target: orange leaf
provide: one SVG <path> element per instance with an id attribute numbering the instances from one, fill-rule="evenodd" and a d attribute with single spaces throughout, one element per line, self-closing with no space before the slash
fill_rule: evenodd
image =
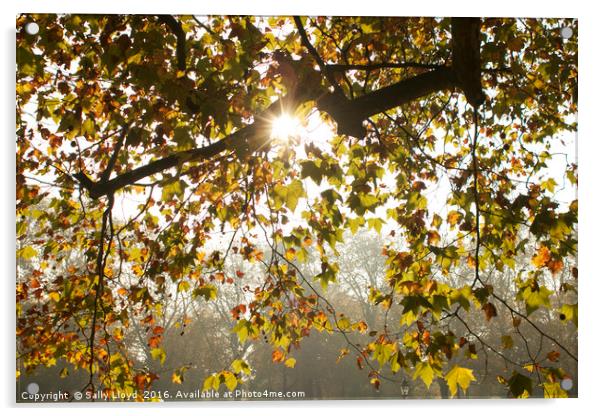
<path id="1" fill-rule="evenodd" d="M 562 260 L 552 260 L 547 263 L 547 266 L 553 274 L 557 274 L 558 272 L 562 270 L 563 266 L 564 265 Z"/>
<path id="2" fill-rule="evenodd" d="M 284 359 L 284 354 L 281 350 L 277 349 L 275 350 L 274 350 L 272 354 L 272 358 L 273 362 L 282 362 Z"/>
<path id="3" fill-rule="evenodd" d="M 160 345 L 161 341 L 161 336 L 159 335 L 155 336 L 153 336 L 149 338 L 149 340 L 148 345 L 152 348 L 156 348 Z"/>
<path id="4" fill-rule="evenodd" d="M 541 246 L 538 251 L 537 255 L 536 255 L 532 258 L 532 262 L 535 266 L 539 268 L 543 267 L 549 262 L 551 253 L 550 253 L 549 249 L 545 246 Z"/>

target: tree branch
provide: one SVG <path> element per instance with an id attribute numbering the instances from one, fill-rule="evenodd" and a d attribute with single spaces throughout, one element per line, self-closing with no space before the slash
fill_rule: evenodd
<path id="1" fill-rule="evenodd" d="M 176 53 L 178 69 L 182 71 L 186 71 L 186 35 L 184 31 L 180 22 L 174 17 L 170 15 L 159 15 L 158 20 L 162 23 L 168 26 L 170 30 L 176 37 L 177 42 L 176 45 Z"/>
<path id="2" fill-rule="evenodd" d="M 457 85 L 455 73 L 448 67 L 442 67 L 404 80 L 352 100 L 342 100 L 335 94 L 330 94 L 318 101 L 318 108 L 328 113 L 338 122 L 338 133 L 350 135 L 357 137 L 365 137 L 366 131 L 361 122 L 369 117 L 374 115 L 410 102 L 423 96 L 439 91 L 451 89 Z"/>
<path id="3" fill-rule="evenodd" d="M 106 168 L 102 174 L 100 181 L 105 183 L 109 179 L 113 170 L 119 154 L 122 148 L 125 143 L 127 135 L 129 128 L 124 127 L 122 130 L 122 133 L 113 151 L 113 153 L 108 163 Z"/>
<path id="4" fill-rule="evenodd" d="M 464 92 L 469 103 L 476 108 L 485 100 L 485 96 L 482 90 L 481 82 L 480 49 L 480 19 L 476 18 L 455 18 L 452 18 L 452 59 L 454 72 L 455 72 L 460 86 Z"/>
<path id="5" fill-rule="evenodd" d="M 351 100 L 347 99 L 326 66 L 309 40 L 299 17 L 294 17 L 302 40 L 320 67 L 323 74 L 335 88 L 335 92 L 329 92 L 319 85 L 315 85 L 315 77 L 309 77 L 305 74 L 299 74 L 300 80 L 296 92 L 272 103 L 265 111 L 255 118 L 255 122 L 242 128 L 230 135 L 205 147 L 178 152 L 118 176 L 105 182 L 94 182 L 81 171 L 74 175 L 82 187 L 88 190 L 92 198 L 108 195 L 139 180 L 184 163 L 208 159 L 226 150 L 233 150 L 241 159 L 262 148 L 268 144 L 272 120 L 286 109 L 292 109 L 308 101 L 315 101 L 319 109 L 326 112 L 337 122 L 337 133 L 358 137 L 363 137 L 367 134 L 362 122 L 375 114 L 381 113 L 432 93 L 452 89 L 458 86 L 462 87 L 469 102 L 479 104 L 484 98 L 480 82 L 480 51 L 463 51 L 462 47 L 479 49 L 479 19 L 452 19 L 454 59 L 452 67 L 443 66 L 393 84 Z M 179 24 L 173 17 L 160 16 L 168 25 Z"/>
<path id="6" fill-rule="evenodd" d="M 158 160 L 153 161 L 145 165 L 120 175 L 105 182 L 94 182 L 81 171 L 73 176 L 78 180 L 81 186 L 89 192 L 91 197 L 95 199 L 105 195 L 110 195 L 120 189 L 133 184 L 142 179 L 183 164 L 196 161 L 207 160 L 227 150 L 233 151 L 242 159 L 266 146 L 270 141 L 271 124 L 274 119 L 282 113 L 283 109 L 290 108 L 291 104 L 307 101 L 316 97 L 309 97 L 310 91 L 306 89 L 304 94 L 296 94 L 294 98 L 286 96 L 274 102 L 256 118 L 254 123 L 244 127 L 222 139 L 204 147 L 177 152 Z"/>
<path id="7" fill-rule="evenodd" d="M 328 81 L 332 86 L 335 90 L 335 92 L 338 96 L 343 97 L 345 96 L 343 91 L 341 87 L 336 80 L 332 73 L 319 54 L 315 48 L 311 43 L 305 30 L 302 22 L 299 16 L 294 16 L 294 20 L 298 31 L 301 38 L 302 43 L 308 50 L 318 65 L 321 71 Z"/>

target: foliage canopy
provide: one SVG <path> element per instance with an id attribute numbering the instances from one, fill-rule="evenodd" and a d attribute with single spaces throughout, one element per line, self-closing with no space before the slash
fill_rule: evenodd
<path id="1" fill-rule="evenodd" d="M 550 333 L 550 324 L 577 326 L 577 199 L 572 199 L 577 182 L 577 165 L 572 163 L 569 134 L 577 127 L 577 22 L 569 19 L 498 19 L 324 17 L 23 15 L 17 18 L 17 326 L 19 370 L 29 371 L 63 361 L 90 372 L 89 385 L 117 392 L 145 390 L 157 376 L 135 365 L 122 333 L 134 323 L 145 328 L 153 359 L 164 362 L 162 317 L 168 297 L 178 295 L 211 303 L 237 281 L 244 293 L 230 315 L 240 343 L 266 341 L 273 347 L 272 361 L 295 367 L 295 351 L 315 330 L 346 338 L 348 346 L 340 352 L 367 369 L 374 387 L 405 373 L 429 386 L 436 379 L 444 380 L 454 396 L 476 380 L 472 365 L 490 355 L 502 357 L 508 368 L 498 378 L 512 396 L 525 398 L 541 387 L 547 397 L 566 394 L 557 386 L 564 377 L 576 377 L 559 365 L 558 357 L 576 362 L 575 344 Z M 383 321 L 371 322 L 337 311 L 328 298 L 329 288 L 339 284 L 338 248 L 365 228 L 385 237 L 382 251 L 386 264 L 380 285 L 363 286 L 370 306 L 385 313 Z M 244 356 L 198 382 L 206 389 L 235 388 L 252 374 Z M 299 120 L 300 129 L 289 137 L 274 137 L 271 126 L 282 113 Z M 246 283 L 245 271 L 226 268 L 232 255 L 262 269 L 262 282 Z M 539 344 L 545 349 L 523 360 L 512 358 L 513 347 L 533 352 Z M 30 19 L 39 23 L 40 34 L 30 36 L 22 29 Z M 483 330 L 497 330 L 497 344 L 483 340 Z M 573 28 L 573 38 L 561 38 L 562 27 Z M 171 380 L 181 382 L 184 370 L 176 369 Z M 521 331 L 534 331 L 534 340 L 523 337 Z"/>

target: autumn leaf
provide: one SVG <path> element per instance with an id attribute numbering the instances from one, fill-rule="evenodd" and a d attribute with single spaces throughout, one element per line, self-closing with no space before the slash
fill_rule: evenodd
<path id="1" fill-rule="evenodd" d="M 485 303 L 487 304 L 483 305 L 482 309 L 485 313 L 485 316 L 487 320 L 488 321 L 492 320 L 490 319 L 497 316 L 497 311 L 495 307 L 492 303 Z"/>
<path id="2" fill-rule="evenodd" d="M 285 355 L 281 350 L 277 349 L 272 352 L 272 361 L 275 362 L 281 362 L 285 359 Z"/>
<path id="3" fill-rule="evenodd" d="M 521 374 L 515 371 L 512 376 L 508 381 L 508 386 L 511 393 L 513 397 L 520 398 L 524 398 L 529 397 L 532 393 L 532 382 L 530 378 Z"/>
<path id="4" fill-rule="evenodd" d="M 182 374 L 180 372 L 176 371 L 172 373 L 171 379 L 172 383 L 177 384 L 182 384 L 183 380 Z"/>
<path id="5" fill-rule="evenodd" d="M 471 382 L 476 380 L 473 374 L 472 370 L 455 365 L 445 376 L 452 397 L 457 394 L 458 384 L 465 393 Z"/>
<path id="6" fill-rule="evenodd" d="M 447 217 L 447 221 L 451 227 L 455 226 L 463 217 L 463 216 L 460 212 L 456 211 L 450 211 Z"/>
<path id="7" fill-rule="evenodd" d="M 161 364 L 162 365 L 163 365 L 166 359 L 166 355 L 165 351 L 161 348 L 152 348 L 151 351 L 151 355 L 154 360 L 159 360 Z"/>
<path id="8" fill-rule="evenodd" d="M 298 180 L 293 180 L 290 184 L 286 185 L 275 185 L 274 190 L 277 204 L 276 205 L 276 209 L 280 206 L 285 205 L 290 211 L 294 211 L 298 203 L 298 201 L 301 197 L 305 196 L 305 193 L 302 182 Z"/>
<path id="9" fill-rule="evenodd" d="M 432 367 L 426 362 L 420 362 L 416 365 L 414 373 L 413 379 L 421 378 L 426 387 L 429 388 L 434 378 L 434 371 Z"/>
<path id="10" fill-rule="evenodd" d="M 536 267 L 541 268 L 547 265 L 547 264 L 550 260 L 551 256 L 550 250 L 545 246 L 541 246 L 538 250 L 536 255 L 533 257 L 532 262 Z"/>
<path id="11" fill-rule="evenodd" d="M 552 273 L 555 274 L 559 273 L 562 269 L 564 265 L 563 261 L 559 259 L 555 259 L 557 260 L 551 260 L 547 262 L 547 266 Z"/>
<path id="12" fill-rule="evenodd" d="M 156 336 L 151 336 L 149 339 L 148 344 L 151 348 L 155 348 L 155 349 L 160 345 L 162 338 L 160 335 L 154 335 Z"/>
<path id="13" fill-rule="evenodd" d="M 576 326 L 578 326 L 578 308 L 577 304 L 564 304 L 560 309 L 559 313 L 559 317 L 562 322 L 567 322 L 571 321 Z"/>
<path id="14" fill-rule="evenodd" d="M 224 381 L 224 383 L 229 390 L 232 391 L 235 389 L 238 384 L 238 381 L 236 377 L 233 373 L 227 371 L 223 373 Z"/>
<path id="15" fill-rule="evenodd" d="M 505 349 L 510 349 L 514 346 L 514 342 L 512 337 L 509 335 L 502 335 L 501 339 L 502 347 Z"/>

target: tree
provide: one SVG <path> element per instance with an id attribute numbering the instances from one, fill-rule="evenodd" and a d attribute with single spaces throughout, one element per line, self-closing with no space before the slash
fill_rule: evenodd
<path id="1" fill-rule="evenodd" d="M 316 17 L 23 15 L 17 18 L 17 239 L 18 243 L 17 326 L 19 368 L 27 372 L 62 361 L 89 372 L 85 389 L 103 387 L 107 392 L 130 393 L 151 387 L 158 375 L 139 365 L 121 336 L 126 327 L 150 332 L 155 357 L 162 358 L 165 297 L 175 292 L 196 302 L 212 302 L 236 283 L 245 292 L 231 312 L 239 342 L 264 340 L 272 346 L 272 361 L 293 367 L 292 353 L 312 332 L 321 331 L 344 338 L 346 355 L 354 357 L 359 367 L 368 367 L 371 385 L 400 381 L 402 372 L 430 387 L 433 380 L 445 380 L 452 394 L 465 391 L 475 379 L 474 369 L 491 352 L 511 364 L 497 375 L 512 396 L 526 397 L 541 388 L 547 397 L 564 395 L 559 382 L 576 376 L 558 363 L 577 362 L 574 339 L 557 338 L 539 312 L 570 326 L 577 327 L 577 199 L 569 200 L 577 184 L 577 165 L 571 161 L 567 134 L 576 130 L 577 92 L 577 22 L 570 19 Z M 329 297 L 328 287 L 339 285 L 341 273 L 353 275 L 338 263 L 338 249 L 366 227 L 383 236 L 384 270 L 364 298 L 385 317 L 368 323 L 340 311 Z M 545 340 L 548 359 L 530 354 L 526 361 L 515 361 L 474 331 L 474 320 L 508 344 L 501 320 L 534 335 L 524 348 Z M 242 357 L 202 381 L 204 389 L 233 388 L 249 379 L 251 368 Z M 246 282 L 243 268 L 231 270 L 231 255 L 260 270 L 260 283 Z M 300 121 L 294 132 L 274 134 L 273 125 L 284 117 Z M 31 19 L 39 23 L 40 34 L 30 35 L 22 29 Z M 331 130 L 330 137 L 307 131 L 312 123 Z M 563 27 L 572 28 L 572 39 L 560 36 Z M 64 266 L 60 274 L 47 271 L 57 265 Z M 85 260 L 71 264 L 69 259 L 78 255 Z"/>

